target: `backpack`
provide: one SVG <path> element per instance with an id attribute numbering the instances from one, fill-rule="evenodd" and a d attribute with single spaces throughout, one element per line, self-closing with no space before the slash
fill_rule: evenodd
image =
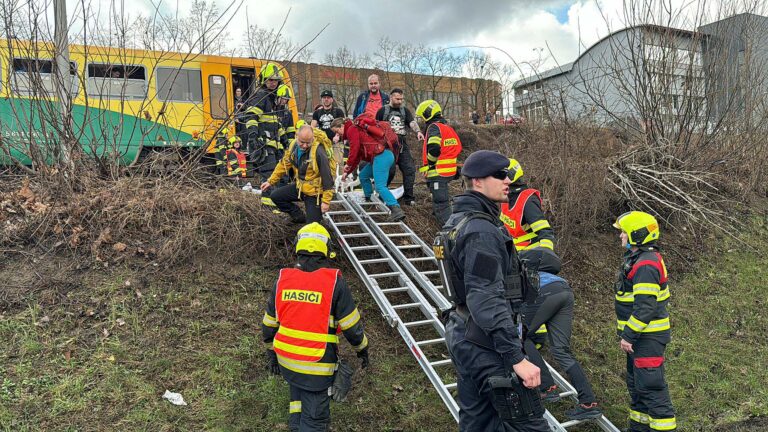
<path id="1" fill-rule="evenodd" d="M 310 152 L 313 148 L 315 152 L 311 156 L 312 169 L 315 173 L 319 173 L 319 169 L 317 163 L 316 152 L 322 149 L 326 154 L 329 161 L 331 174 L 336 176 L 337 172 L 337 161 L 334 156 L 333 145 L 331 141 L 322 129 L 312 127 L 315 143 L 310 149 Z M 298 152 L 298 148 L 296 144 L 296 139 L 294 138 L 291 142 L 288 151 L 288 153 L 292 154 L 298 163 L 298 157 L 296 156 Z"/>
<path id="2" fill-rule="evenodd" d="M 399 142 L 398 137 L 388 122 L 376 120 L 368 114 L 362 114 L 353 120 L 353 125 L 357 127 L 363 132 L 361 135 L 361 142 L 366 160 L 370 160 L 377 155 L 388 149 L 396 154 L 395 150 Z"/>

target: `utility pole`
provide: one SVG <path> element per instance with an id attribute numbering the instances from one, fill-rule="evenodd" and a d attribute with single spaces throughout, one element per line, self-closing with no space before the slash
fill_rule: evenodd
<path id="1" fill-rule="evenodd" d="M 67 169 L 71 168 L 70 140 L 71 112 L 71 100 L 72 78 L 70 75 L 70 66 L 68 42 L 68 26 L 66 8 L 66 0 L 54 0 L 54 16 L 55 36 L 54 45 L 56 60 L 56 68 L 55 85 L 60 107 L 61 116 L 60 129 L 60 151 L 61 161 Z"/>

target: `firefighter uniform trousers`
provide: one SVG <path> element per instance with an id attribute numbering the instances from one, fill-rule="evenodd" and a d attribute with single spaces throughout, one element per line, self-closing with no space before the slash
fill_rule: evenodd
<path id="1" fill-rule="evenodd" d="M 653 338 L 641 337 L 633 344 L 634 354 L 627 354 L 627 370 L 626 381 L 630 396 L 630 432 L 662 431 L 675 430 L 675 416 L 664 373 L 664 353 L 666 345 Z"/>
<path id="2" fill-rule="evenodd" d="M 290 393 L 289 416 L 289 430 L 292 432 L 302 431 L 301 432 L 309 431 L 326 432 L 330 424 L 330 397 L 327 390 L 319 391 L 312 391 L 306 390 L 291 384 L 289 385 Z"/>
<path id="3" fill-rule="evenodd" d="M 505 422 L 500 418 L 491 401 L 491 389 L 487 382 L 491 376 L 506 376 L 503 360 L 500 355 L 494 351 L 484 348 L 465 339 L 466 325 L 458 313 L 452 311 L 446 326 L 446 342 L 457 371 L 458 396 L 460 409 L 463 414 L 460 418 L 459 431 L 464 432 L 551 432 L 545 419 L 540 418 L 517 422 L 513 424 Z"/>

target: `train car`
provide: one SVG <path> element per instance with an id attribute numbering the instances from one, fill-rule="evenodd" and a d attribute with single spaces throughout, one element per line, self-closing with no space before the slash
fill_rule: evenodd
<path id="1" fill-rule="evenodd" d="M 212 139 L 219 129 L 232 124 L 236 89 L 241 88 L 244 101 L 256 91 L 258 70 L 266 61 L 257 59 L 78 45 L 70 45 L 70 68 L 73 136 L 87 155 L 114 160 L 124 165 L 132 165 L 149 152 L 168 149 L 198 149 L 207 144 L 211 152 Z M 0 48 L 0 163 L 31 165 L 34 160 L 55 161 L 62 134 L 57 133 L 61 128 L 60 104 L 56 95 L 56 64 L 51 44 L 14 40 L 1 40 Z M 290 100 L 289 107 L 296 122 L 298 118 L 295 100 Z M 286 84 L 291 84 L 287 71 L 281 67 Z"/>

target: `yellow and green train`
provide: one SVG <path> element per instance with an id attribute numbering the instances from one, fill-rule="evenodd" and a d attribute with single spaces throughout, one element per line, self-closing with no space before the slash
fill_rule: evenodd
<path id="1" fill-rule="evenodd" d="M 235 93 L 238 86 L 243 92 L 242 100 L 247 100 L 258 85 L 258 72 L 264 61 L 256 59 L 79 45 L 71 45 L 69 50 L 70 62 L 72 129 L 74 137 L 87 155 L 111 159 L 125 165 L 132 165 L 149 151 L 171 148 L 194 149 L 209 145 L 218 130 L 230 124 L 236 107 Z M 61 119 L 59 100 L 56 96 L 56 64 L 52 45 L 15 40 L 1 40 L 0 48 L 0 164 L 18 163 L 28 165 L 39 156 L 48 162 L 53 158 L 59 137 L 55 130 Z M 295 100 L 288 102 L 294 121 L 298 120 Z M 284 80 L 290 85 L 287 71 L 283 69 Z"/>

